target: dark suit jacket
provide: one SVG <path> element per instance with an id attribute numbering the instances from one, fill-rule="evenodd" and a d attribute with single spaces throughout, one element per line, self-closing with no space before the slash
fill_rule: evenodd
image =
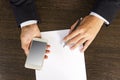
<path id="1" fill-rule="evenodd" d="M 115 15 L 118 11 L 119 8 L 120 10 L 120 0 L 97 0 L 96 5 L 94 7 L 92 11 L 98 14 L 107 20 L 111 23 L 111 22 L 113 19 Z"/>
<path id="2" fill-rule="evenodd" d="M 36 0 L 10 0 L 11 5 L 12 3 L 13 10 L 15 14 L 18 25 L 23 22 L 29 20 L 38 20 L 38 18 L 37 13 L 35 9 L 36 9 L 35 7 L 35 3 L 34 1 Z M 103 17 L 110 22 L 111 22 L 116 13 L 120 7 L 120 0 L 97 0 L 96 4 L 93 9 L 92 11 L 98 14 Z"/>
<path id="3" fill-rule="evenodd" d="M 10 2 L 12 6 L 16 19 L 16 20 L 19 26 L 20 24 L 20 23 L 30 20 L 38 20 L 38 18 L 36 10 L 35 2 L 34 1 L 36 0 L 10 0 Z"/>

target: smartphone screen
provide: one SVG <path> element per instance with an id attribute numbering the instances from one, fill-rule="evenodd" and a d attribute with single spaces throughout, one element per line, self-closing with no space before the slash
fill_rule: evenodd
<path id="1" fill-rule="evenodd" d="M 33 39 L 33 40 L 31 44 L 29 55 L 27 57 L 25 65 L 26 68 L 35 69 L 40 69 L 42 66 L 44 59 L 44 57 L 46 49 L 47 44 L 44 40 L 37 38 Z"/>

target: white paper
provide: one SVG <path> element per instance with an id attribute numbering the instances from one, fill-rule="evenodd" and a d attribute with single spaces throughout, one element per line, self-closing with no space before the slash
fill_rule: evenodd
<path id="1" fill-rule="evenodd" d="M 69 47 L 63 47 L 62 41 L 65 36 L 69 33 L 69 32 L 68 28 L 67 30 L 61 30 L 51 31 L 43 32 L 41 33 L 42 37 L 43 38 L 48 40 L 48 44 L 52 45 L 51 46 L 50 51 L 51 49 L 51 54 L 49 54 L 49 58 L 46 60 L 44 60 L 44 63 L 42 69 L 40 71 L 36 70 L 36 80 L 86 80 L 86 71 L 85 64 L 84 53 L 82 53 L 81 54 L 80 49 L 83 47 L 81 46 L 77 48 L 73 51 L 70 50 Z"/>

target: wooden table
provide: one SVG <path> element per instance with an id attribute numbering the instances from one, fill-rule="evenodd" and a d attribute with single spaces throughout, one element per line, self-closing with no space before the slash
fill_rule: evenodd
<path id="1" fill-rule="evenodd" d="M 118 15 L 114 20 L 112 24 L 108 27 L 103 26 L 103 27 L 98 35 L 94 41 L 88 49 L 85 54 L 86 60 L 86 64 L 88 80 L 120 80 L 120 15 Z M 17 26 L 15 20 L 11 7 L 9 3 L 9 0 L 0 0 L 0 80 L 35 80 L 35 77 L 34 70 L 29 70 L 24 68 L 25 56 L 23 51 L 21 48 L 19 36 L 20 34 L 20 30 Z M 41 22 L 40 27 L 41 31 L 52 30 L 60 29 L 64 29 L 68 28 L 80 17 L 82 17 L 88 14 L 92 8 L 93 4 L 94 4 L 95 0 L 36 0 L 37 7 L 38 13 L 41 17 Z"/>

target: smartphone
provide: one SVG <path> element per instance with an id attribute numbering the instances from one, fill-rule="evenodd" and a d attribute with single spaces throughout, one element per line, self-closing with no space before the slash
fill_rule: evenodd
<path id="1" fill-rule="evenodd" d="M 26 59 L 25 66 L 25 68 L 33 69 L 40 70 L 42 67 L 44 60 L 44 56 L 46 51 L 47 45 L 47 41 L 43 39 L 39 38 L 34 38 L 31 43 L 30 47 L 30 51 Z"/>

